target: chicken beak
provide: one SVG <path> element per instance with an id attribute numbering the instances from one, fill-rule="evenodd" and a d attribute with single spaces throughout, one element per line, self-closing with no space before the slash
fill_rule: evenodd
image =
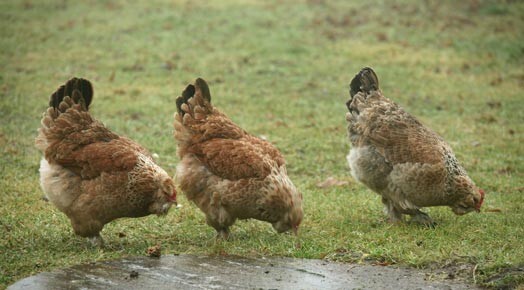
<path id="1" fill-rule="evenodd" d="M 292 230 L 294 235 L 297 236 L 298 236 L 298 226 L 293 226 Z"/>

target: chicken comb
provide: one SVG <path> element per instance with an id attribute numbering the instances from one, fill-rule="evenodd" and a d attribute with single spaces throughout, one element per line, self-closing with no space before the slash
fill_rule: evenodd
<path id="1" fill-rule="evenodd" d="M 93 89 L 91 84 L 88 80 L 81 78 L 72 78 L 63 85 L 58 88 L 50 97 L 49 106 L 58 109 L 60 104 L 66 96 L 70 97 L 77 103 L 82 103 L 86 110 L 87 110 L 92 100 L 93 96 Z"/>
<path id="2" fill-rule="evenodd" d="M 481 189 L 479 189 L 480 197 L 481 195 L 479 202 L 475 205 L 477 206 L 475 206 L 478 211 L 480 211 L 480 209 L 484 201 L 485 196 L 485 192 Z"/>
<path id="3" fill-rule="evenodd" d="M 177 191 L 175 190 L 174 189 L 171 196 L 169 196 L 169 200 L 172 202 L 175 202 L 176 204 L 177 200 Z"/>
<path id="4" fill-rule="evenodd" d="M 350 96 L 352 97 L 359 92 L 369 93 L 370 91 L 379 89 L 379 83 L 378 78 L 376 74 L 372 69 L 368 67 L 364 67 L 352 80 L 350 84 Z"/>

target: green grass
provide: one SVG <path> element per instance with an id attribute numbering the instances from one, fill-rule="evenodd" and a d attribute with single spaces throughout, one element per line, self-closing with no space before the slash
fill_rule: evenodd
<path id="1" fill-rule="evenodd" d="M 483 286 L 512 287 L 523 282 L 524 250 L 524 41 L 524 3 L 517 1 L 380 1 L 357 4 L 346 1 L 209 1 L 148 1 L 138 5 L 132 1 L 7 1 L 0 3 L 0 288 L 38 272 L 75 264 L 143 254 L 149 245 L 162 244 L 165 253 L 185 253 L 322 258 L 348 262 L 376 261 L 420 268 L 464 272 L 462 277 Z M 178 198 L 183 208 L 171 211 L 166 218 L 123 219 L 108 224 L 103 232 L 108 248 L 92 249 L 84 239 L 74 236 L 66 216 L 41 199 L 38 172 L 40 156 L 33 143 L 42 113 L 53 90 L 73 75 L 93 80 L 96 94 L 91 113 L 118 133 L 129 136 L 160 156 L 159 163 L 172 175 L 178 162 L 171 128 L 175 97 L 198 75 L 209 81 L 215 105 L 252 134 L 267 136 L 286 155 L 290 177 L 305 196 L 305 218 L 301 231 L 301 247 L 296 247 L 293 236 L 276 234 L 267 222 L 239 221 L 232 229 L 235 238 L 227 242 L 215 242 L 213 229 L 205 225 L 203 214 L 183 197 Z M 349 81 L 361 67 L 371 65 L 379 75 L 383 92 L 446 138 L 473 179 L 486 193 L 485 212 L 458 217 L 446 208 L 431 208 L 427 210 L 439 225 L 433 230 L 410 225 L 392 226 L 385 221 L 379 196 L 352 180 L 344 157 L 349 149 L 344 115 Z M 315 185 L 330 176 L 350 182 L 347 186 L 322 189 Z"/>

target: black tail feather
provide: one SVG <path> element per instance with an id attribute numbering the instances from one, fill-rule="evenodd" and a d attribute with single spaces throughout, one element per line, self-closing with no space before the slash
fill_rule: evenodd
<path id="1" fill-rule="evenodd" d="M 71 97 L 77 103 L 81 103 L 87 111 L 91 103 L 93 96 L 93 89 L 91 84 L 88 80 L 80 78 L 72 78 L 63 85 L 61 86 L 51 95 L 49 105 L 58 110 L 58 108 L 63 99 L 67 96 Z"/>
<path id="2" fill-rule="evenodd" d="M 351 81 L 349 90 L 350 94 L 350 99 L 346 103 L 347 108 L 350 112 L 354 112 L 356 109 L 351 107 L 354 95 L 360 92 L 368 93 L 371 91 L 379 89 L 379 83 L 378 78 L 373 69 L 367 67 L 363 67 L 360 71 Z"/>
<path id="3" fill-rule="evenodd" d="M 198 90 L 204 100 L 207 100 L 210 104 L 211 100 L 211 97 L 209 88 L 206 82 L 201 78 L 196 78 L 194 85 L 191 84 L 186 87 L 181 96 L 176 99 L 176 104 L 178 113 L 183 116 L 185 113 L 181 108 L 183 104 L 188 102 L 189 99 L 193 97 Z"/>
<path id="4" fill-rule="evenodd" d="M 182 96 L 179 96 L 176 100 L 176 104 L 178 113 L 183 116 L 184 115 L 184 111 L 181 108 L 182 104 L 187 103 L 187 102 L 190 98 L 194 96 L 195 92 L 195 86 L 191 84 L 185 88 L 185 89 L 182 94 Z"/>
<path id="5" fill-rule="evenodd" d="M 195 86 L 200 89 L 202 96 L 205 99 L 209 102 L 211 102 L 211 97 L 209 88 L 206 82 L 201 78 L 197 78 L 195 82 Z"/>
<path id="6" fill-rule="evenodd" d="M 350 84 L 350 96 L 352 97 L 359 92 L 369 93 L 371 91 L 379 89 L 379 83 L 378 78 L 374 71 L 370 67 L 365 67 L 353 78 Z"/>

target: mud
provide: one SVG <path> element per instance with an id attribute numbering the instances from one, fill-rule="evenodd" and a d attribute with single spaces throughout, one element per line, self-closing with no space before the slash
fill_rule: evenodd
<path id="1" fill-rule="evenodd" d="M 19 289 L 161 289 L 478 289 L 473 286 L 452 281 L 429 281 L 425 273 L 411 269 L 392 267 L 335 263 L 318 260 L 279 258 L 260 258 L 256 259 L 237 257 L 217 257 L 182 255 L 178 256 L 170 255 L 158 258 L 142 257 L 80 265 L 44 273 L 23 279 L 7 288 L 12 290 Z"/>

